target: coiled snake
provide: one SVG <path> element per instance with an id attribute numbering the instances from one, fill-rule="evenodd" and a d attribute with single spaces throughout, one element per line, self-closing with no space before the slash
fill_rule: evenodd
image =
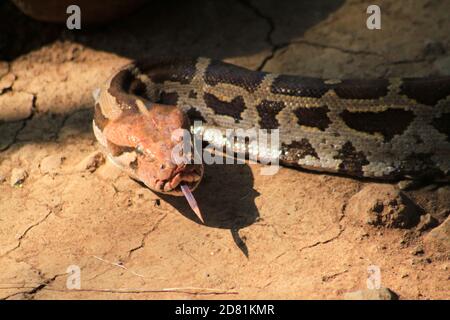
<path id="1" fill-rule="evenodd" d="M 188 185 L 191 190 L 197 186 L 203 174 L 203 165 L 175 165 L 169 155 L 176 143 L 170 133 L 178 128 L 188 128 L 192 120 L 200 120 L 209 127 L 224 129 L 250 128 L 279 129 L 279 160 L 281 164 L 314 170 L 339 173 L 350 176 L 383 179 L 419 178 L 423 177 L 448 180 L 450 169 L 450 77 L 342 80 L 314 78 L 258 72 L 206 58 L 172 60 L 151 60 L 131 63 L 117 72 L 101 87 L 96 100 L 93 126 L 97 140 L 104 146 L 109 157 L 120 167 L 155 191 L 181 195 L 180 185 Z"/>

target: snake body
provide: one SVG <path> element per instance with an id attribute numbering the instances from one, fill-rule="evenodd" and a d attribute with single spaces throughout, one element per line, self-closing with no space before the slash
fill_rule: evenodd
<path id="1" fill-rule="evenodd" d="M 447 180 L 450 172 L 450 77 L 375 79 L 322 79 L 253 71 L 226 63 L 205 58 L 191 59 L 150 60 L 131 63 L 117 71 L 102 87 L 95 106 L 94 129 L 97 138 L 113 158 L 131 154 L 131 159 L 136 159 L 136 143 L 111 142 L 111 124 L 120 122 L 125 116 L 142 114 L 158 105 L 159 114 L 166 106 L 174 106 L 188 116 L 190 121 L 201 120 L 205 126 L 221 129 L 246 129 L 251 128 L 266 129 L 270 132 L 279 128 L 279 141 L 278 156 L 281 164 L 313 170 L 338 173 L 354 177 L 365 177 L 379 179 L 395 179 L 428 177 Z M 121 136 L 130 133 L 137 129 L 131 123 L 121 130 Z M 122 162 L 122 166 L 132 166 L 136 171 L 137 162 Z M 170 117 L 170 112 L 164 116 Z"/>

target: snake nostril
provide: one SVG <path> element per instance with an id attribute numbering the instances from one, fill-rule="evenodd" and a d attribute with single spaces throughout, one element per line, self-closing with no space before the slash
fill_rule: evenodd
<path id="1" fill-rule="evenodd" d="M 161 170 L 163 170 L 167 167 L 166 166 L 165 164 L 161 164 L 160 167 Z"/>

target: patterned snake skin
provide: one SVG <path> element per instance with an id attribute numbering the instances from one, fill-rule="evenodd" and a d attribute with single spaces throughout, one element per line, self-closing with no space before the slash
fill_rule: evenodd
<path id="1" fill-rule="evenodd" d="M 101 132 L 109 122 L 119 118 L 126 112 L 141 112 L 137 100 L 150 101 L 168 105 L 176 105 L 186 113 L 191 120 L 200 120 L 208 126 L 222 129 L 229 128 L 246 128 L 279 129 L 280 145 L 280 164 L 318 171 L 333 172 L 355 177 L 366 177 L 379 179 L 430 178 L 437 180 L 448 180 L 450 171 L 450 77 L 356 80 L 321 79 L 251 71 L 237 66 L 204 58 L 192 59 L 135 62 L 119 70 L 102 88 L 95 107 L 94 130 L 99 141 L 105 139 Z"/>

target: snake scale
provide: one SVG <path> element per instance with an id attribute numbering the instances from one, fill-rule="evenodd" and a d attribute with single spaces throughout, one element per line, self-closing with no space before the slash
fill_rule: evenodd
<path id="1" fill-rule="evenodd" d="M 124 170 L 156 191 L 179 194 L 181 181 L 193 189 L 198 185 L 203 173 L 202 165 L 176 165 L 170 159 L 169 154 L 175 143 L 170 134 L 178 128 L 188 128 L 193 121 L 200 120 L 207 126 L 220 129 L 241 128 L 279 129 L 279 160 L 282 165 L 343 174 L 351 177 L 383 179 L 427 178 L 448 180 L 450 169 L 450 77 L 374 79 L 322 79 L 253 71 L 227 63 L 206 58 L 190 59 L 157 59 L 134 62 L 120 69 L 99 89 L 96 100 L 93 124 L 95 136 L 111 159 Z"/>

